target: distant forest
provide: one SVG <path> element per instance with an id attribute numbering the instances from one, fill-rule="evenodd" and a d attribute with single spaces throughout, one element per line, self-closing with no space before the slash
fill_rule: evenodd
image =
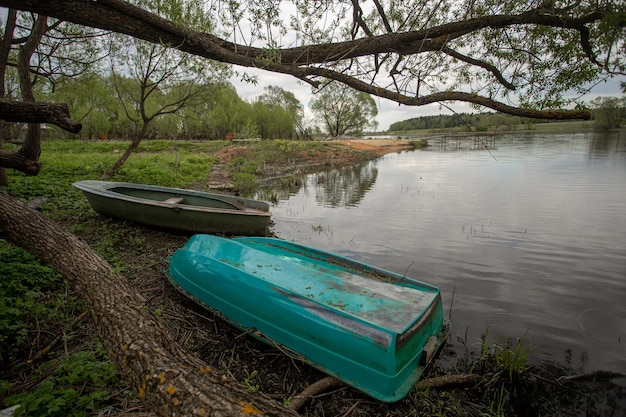
<path id="1" fill-rule="evenodd" d="M 423 116 L 402 121 L 391 124 L 388 131 L 398 131 L 428 129 L 461 128 L 461 130 L 468 131 L 485 131 L 503 129 L 518 125 L 526 125 L 531 126 L 539 121 L 500 113 L 491 112 L 489 113 L 460 113 L 452 115 L 445 115 Z"/>
<path id="2" fill-rule="evenodd" d="M 487 112 L 485 113 L 459 113 L 452 115 L 423 116 L 394 123 L 390 125 L 389 132 L 428 129 L 454 129 L 458 131 L 479 132 L 518 129 L 531 129 L 536 123 L 559 123 L 559 121 L 552 120 L 532 119 L 495 112 Z M 596 128 L 611 129 L 626 126 L 626 94 L 619 97 L 612 96 L 604 97 L 598 97 L 590 102 L 592 119 Z"/>

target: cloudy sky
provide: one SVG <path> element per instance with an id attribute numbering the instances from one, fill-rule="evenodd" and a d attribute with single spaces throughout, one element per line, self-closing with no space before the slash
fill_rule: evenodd
<path id="1" fill-rule="evenodd" d="M 306 84 L 292 76 L 260 70 L 252 68 L 232 67 L 239 72 L 257 76 L 258 83 L 256 85 L 242 81 L 240 76 L 233 76 L 230 81 L 235 87 L 240 97 L 247 101 L 251 101 L 264 92 L 264 88 L 271 85 L 280 87 L 287 91 L 292 92 L 305 108 L 305 116 L 309 122 L 312 116 L 308 107 L 312 96 L 310 85 Z M 386 131 L 392 123 L 412 118 L 429 115 L 452 114 L 448 108 L 435 104 L 417 107 L 400 105 L 389 100 L 374 97 L 378 105 L 378 131 Z M 602 83 L 593 88 L 592 93 L 584 98 L 588 101 L 598 96 L 621 95 L 620 82 L 626 81 L 626 77 L 620 77 L 606 83 Z M 470 105 L 458 102 L 454 104 L 446 104 L 456 112 L 471 112 Z"/>
<path id="2" fill-rule="evenodd" d="M 264 88 L 271 85 L 280 87 L 293 93 L 305 108 L 305 116 L 310 124 L 313 117 L 309 108 L 309 104 L 313 96 L 311 92 L 311 86 L 306 84 L 292 76 L 255 69 L 232 66 L 236 71 L 257 77 L 257 85 L 241 81 L 241 76 L 233 76 L 230 80 L 235 87 L 240 97 L 248 101 L 252 101 L 264 92 Z M 378 105 L 378 131 L 386 131 L 392 123 L 412 118 L 429 115 L 452 114 L 451 110 L 438 104 L 434 104 L 423 106 L 403 106 L 389 100 L 374 97 Z M 626 76 L 594 87 L 591 94 L 585 97 L 586 102 L 600 95 L 621 95 L 620 82 L 626 81 Z M 280 5 L 282 18 L 287 21 L 291 18 L 298 18 L 297 10 L 292 2 L 282 2 Z M 299 46 L 296 35 L 291 31 L 286 34 L 279 35 L 277 41 L 283 47 L 292 47 Z M 473 111 L 469 105 L 465 103 L 458 102 L 453 104 L 447 102 L 446 105 L 458 113 Z M 240 34 L 250 33 L 250 23 L 245 19 L 240 19 L 237 27 Z M 335 22 L 330 23 L 325 20 L 319 22 L 322 30 L 335 30 Z M 366 16 L 373 4 L 365 4 L 363 9 Z M 235 42 L 241 41 L 233 33 L 227 40 Z M 252 46 L 263 47 L 263 43 L 257 40 Z M 352 14 L 347 14 L 350 19 Z"/>
<path id="3" fill-rule="evenodd" d="M 254 84 L 241 81 L 241 75 L 235 75 L 230 80 L 235 87 L 240 97 L 247 101 L 251 101 L 264 92 L 264 88 L 271 85 L 280 87 L 287 91 L 292 92 L 305 108 L 305 117 L 309 120 L 313 117 L 308 107 L 313 96 L 310 85 L 306 84 L 292 76 L 250 68 L 234 67 L 240 74 L 244 72 L 249 75 L 256 75 L 258 83 Z M 437 104 L 418 107 L 402 106 L 390 100 L 374 97 L 378 105 L 378 131 L 386 131 L 391 123 L 426 115 L 445 114 L 452 114 L 449 110 Z M 468 112 L 470 106 L 460 103 L 449 106 L 458 112 Z"/>

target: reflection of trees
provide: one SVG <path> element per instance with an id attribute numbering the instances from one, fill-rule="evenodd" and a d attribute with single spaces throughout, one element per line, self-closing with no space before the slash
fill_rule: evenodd
<path id="1" fill-rule="evenodd" d="M 376 166 L 376 161 L 368 161 L 362 163 L 312 174 L 305 176 L 300 175 L 285 177 L 275 181 L 270 185 L 259 190 L 254 197 L 264 200 L 274 202 L 287 199 L 291 196 L 296 194 L 302 189 L 307 196 L 311 191 L 315 190 L 316 203 L 331 207 L 353 206 L 358 204 L 365 194 L 375 183 L 378 173 Z"/>
<path id="2" fill-rule="evenodd" d="M 588 157 L 593 158 L 597 156 L 608 156 L 612 158 L 626 158 L 626 141 L 623 140 L 624 132 L 620 130 L 613 130 L 615 131 L 601 132 L 595 131 L 589 146 Z"/>
<path id="3" fill-rule="evenodd" d="M 298 174 L 294 175 L 290 175 L 274 179 L 269 182 L 264 186 L 257 190 L 256 194 L 249 196 L 255 198 L 275 203 L 281 200 L 285 200 L 299 192 L 302 187 L 307 188 L 306 181 L 307 176 L 304 174 Z"/>
<path id="4" fill-rule="evenodd" d="M 312 177 L 313 185 L 316 192 L 316 202 L 319 204 L 334 207 L 352 206 L 357 205 L 364 196 L 367 191 L 371 189 L 376 180 L 378 173 L 376 166 L 376 161 L 369 161 L 364 163 L 331 170 L 315 174 Z"/>

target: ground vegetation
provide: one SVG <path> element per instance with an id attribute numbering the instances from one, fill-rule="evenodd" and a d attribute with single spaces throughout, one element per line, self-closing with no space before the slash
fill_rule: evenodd
<path id="1" fill-rule="evenodd" d="M 559 378 L 580 374 L 581 370 L 566 363 L 536 363 L 531 359 L 532 350 L 520 334 L 520 340 L 491 340 L 486 328 L 484 340 L 448 339 L 448 343 L 425 377 L 429 383 L 419 385 L 403 400 L 394 404 L 379 403 L 343 385 L 333 385 L 329 391 L 312 393 L 305 401 L 298 400 L 303 390 L 326 377 L 322 373 L 279 350 L 251 338 L 185 298 L 165 281 L 166 260 L 188 237 L 103 217 L 93 212 L 80 192 L 71 186 L 71 181 L 95 177 L 116 158 L 115 150 L 124 149 L 129 142 L 49 141 L 43 143 L 42 161 L 47 168 L 37 178 L 17 173 L 6 190 L 28 203 L 40 197 L 39 209 L 50 219 L 85 242 L 114 269 L 140 297 L 139 310 L 148 312 L 162 323 L 165 333 L 214 373 L 229 379 L 225 384 L 238 383 L 251 397 L 266 396 L 286 409 L 296 400 L 301 415 L 362 415 L 403 416 L 410 415 L 491 416 L 510 415 L 617 416 L 625 410 L 623 389 L 611 383 L 609 373 L 568 380 Z M 2 328 L 0 406 L 24 405 L 27 416 L 95 415 L 146 416 L 154 412 L 145 396 L 133 388 L 111 360 L 94 319 L 82 296 L 69 281 L 27 252 L 5 240 L 0 240 L 2 279 L 0 286 L 0 324 Z M 207 179 L 217 166 L 242 159 L 255 166 L 256 190 L 271 180 L 295 188 L 307 170 L 329 170 L 407 148 L 407 140 L 380 140 L 304 142 L 286 159 L 283 141 L 241 143 L 224 141 L 195 142 L 146 140 L 139 146 L 136 156 L 120 169 L 113 180 L 154 183 L 200 189 L 209 188 Z M 240 171 L 234 166 L 227 171 L 227 177 Z M 242 406 L 231 413 L 239 416 Z M 228 192 L 242 192 L 231 187 Z"/>

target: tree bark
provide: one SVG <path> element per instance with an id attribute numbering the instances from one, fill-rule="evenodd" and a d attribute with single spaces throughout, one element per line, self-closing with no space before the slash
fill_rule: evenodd
<path id="1" fill-rule="evenodd" d="M 21 95 L 24 102 L 36 102 L 30 75 L 30 60 L 35 51 L 40 43 L 43 36 L 47 29 L 47 16 L 39 15 L 35 21 L 26 42 L 20 46 L 17 61 L 17 65 L 20 84 Z M 27 130 L 26 138 L 19 153 L 30 159 L 38 161 L 41 151 L 41 127 L 39 123 L 29 123 Z"/>
<path id="2" fill-rule="evenodd" d="M 130 287 L 126 279 L 113 271 L 112 267 L 90 249 L 86 243 L 61 228 L 49 219 L 0 189 L 0 231 L 3 237 L 27 250 L 58 271 L 69 280 L 88 306 L 99 335 L 111 358 L 120 372 L 137 392 L 151 411 L 161 416 L 232 416 L 247 415 L 292 416 L 297 415 L 261 394 L 248 392 L 243 385 L 220 374 L 195 357 L 186 353 L 169 335 L 157 317 L 146 308 L 144 300 Z"/>
<path id="3" fill-rule="evenodd" d="M 17 11 L 14 9 L 9 9 L 6 16 L 5 30 L 3 35 L 0 40 L 0 99 L 4 99 L 6 95 L 5 78 L 8 59 L 10 53 L 17 16 Z M 2 145 L 9 129 L 7 123 L 3 121 L 0 121 L 0 150 L 2 149 Z M 8 176 L 6 170 L 2 164 L 0 164 L 0 186 L 4 186 L 8 185 Z"/>
<path id="4" fill-rule="evenodd" d="M 36 175 L 40 172 L 41 165 L 38 160 L 39 152 L 38 132 L 32 132 L 33 128 L 38 130 L 38 123 L 52 123 L 73 133 L 78 133 L 82 127 L 82 125 L 71 120 L 67 104 L 61 104 L 26 102 L 19 102 L 0 99 L 0 119 L 11 122 L 16 122 L 35 123 L 30 125 L 28 134 L 31 140 L 37 139 L 36 143 L 31 142 L 17 152 L 5 151 L 0 150 L 0 167 L 15 169 L 30 175 Z"/>
<path id="5" fill-rule="evenodd" d="M 79 133 L 83 125 L 71 119 L 68 105 L 63 103 L 47 103 L 23 102 L 0 99 L 0 118 L 12 122 L 35 123 L 50 123 L 72 133 Z"/>
<path id="6" fill-rule="evenodd" d="M 18 152 L 4 151 L 0 149 L 0 167 L 6 168 L 15 169 L 28 175 L 38 175 L 41 165 L 39 161 L 33 160 L 25 156 Z"/>

